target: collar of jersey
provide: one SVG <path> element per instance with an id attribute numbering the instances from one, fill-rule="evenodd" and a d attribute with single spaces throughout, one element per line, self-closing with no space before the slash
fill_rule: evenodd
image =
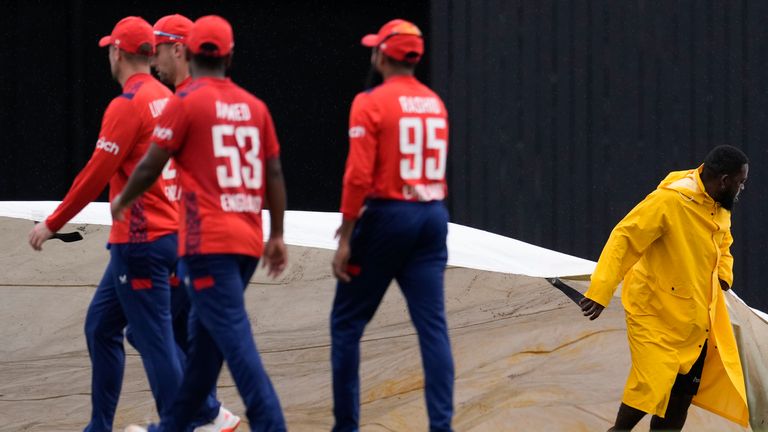
<path id="1" fill-rule="evenodd" d="M 151 75 L 147 73 L 140 72 L 132 75 L 128 78 L 123 86 L 123 92 L 125 92 L 133 86 L 137 81 L 148 78 L 151 78 Z"/>
<path id="2" fill-rule="evenodd" d="M 194 81 L 202 81 L 214 83 L 227 83 L 231 81 L 232 80 L 228 77 L 218 78 L 219 77 L 204 76 L 206 77 L 195 78 Z"/>
<path id="3" fill-rule="evenodd" d="M 395 75 L 387 78 L 384 82 L 399 81 L 412 81 L 416 80 L 415 76 L 409 75 Z"/>

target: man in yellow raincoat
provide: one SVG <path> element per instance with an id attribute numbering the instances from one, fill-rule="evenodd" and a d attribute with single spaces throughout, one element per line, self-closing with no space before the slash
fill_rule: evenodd
<path id="1" fill-rule="evenodd" d="M 749 422 L 743 374 L 736 344 L 722 291 L 731 288 L 733 259 L 729 249 L 733 240 L 730 232 L 732 208 L 747 179 L 748 159 L 738 148 L 721 145 L 712 150 L 698 169 L 671 173 L 615 227 L 601 254 L 581 306 L 585 316 L 595 320 L 609 303 L 618 284 L 623 279 L 622 302 L 626 312 L 627 332 L 632 361 L 632 365 L 613 430 L 631 430 L 647 412 L 652 415 L 651 430 L 675 430 L 683 427 L 691 403 L 745 426 Z"/>

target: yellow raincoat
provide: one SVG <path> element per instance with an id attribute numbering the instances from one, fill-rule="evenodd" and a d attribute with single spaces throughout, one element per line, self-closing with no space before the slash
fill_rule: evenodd
<path id="1" fill-rule="evenodd" d="M 719 278 L 731 285 L 733 281 L 733 258 L 729 250 L 732 240 L 730 229 L 730 212 L 720 207 L 706 192 L 700 177 L 700 169 L 672 172 L 614 228 L 600 256 L 586 296 L 604 306 L 608 305 L 618 284 L 623 279 L 622 303 L 625 309 L 632 366 L 622 399 L 625 404 L 648 413 L 664 417 L 673 384 L 678 373 L 688 373 L 701 352 L 704 342 L 710 338 L 699 390 L 692 403 L 746 427 L 749 419 L 744 379 L 736 344 Z"/>

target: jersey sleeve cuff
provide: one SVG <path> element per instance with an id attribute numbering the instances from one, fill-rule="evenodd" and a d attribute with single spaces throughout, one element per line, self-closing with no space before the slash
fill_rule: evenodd
<path id="1" fill-rule="evenodd" d="M 171 143 L 163 141 L 153 141 L 155 140 L 151 141 L 160 148 L 172 155 L 176 154 L 176 149 L 172 147 Z"/>
<path id="2" fill-rule="evenodd" d="M 359 218 L 358 217 L 359 212 L 355 213 L 342 212 L 343 220 L 346 221 L 355 221 Z"/>
<path id="3" fill-rule="evenodd" d="M 62 228 L 65 223 L 59 220 L 52 215 L 47 218 L 44 222 L 47 228 L 52 232 L 57 232 Z"/>
<path id="4" fill-rule="evenodd" d="M 355 220 L 358 218 L 367 194 L 367 189 L 350 186 L 345 186 L 342 197 L 342 202 L 340 210 L 344 217 L 344 219 L 351 220 Z"/>

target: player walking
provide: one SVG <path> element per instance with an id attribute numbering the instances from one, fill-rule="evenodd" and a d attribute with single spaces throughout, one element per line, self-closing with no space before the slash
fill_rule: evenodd
<path id="1" fill-rule="evenodd" d="M 178 93 L 191 82 L 191 78 L 183 42 L 193 24 L 191 20 L 181 15 L 175 14 L 162 17 L 154 24 L 155 46 L 155 54 L 152 58 L 151 67 L 162 82 L 168 86 L 173 86 Z M 183 352 L 187 353 L 187 331 L 189 308 L 189 301 L 184 289 L 180 287 L 180 279 L 174 275 L 171 279 L 171 299 L 174 335 L 177 343 Z M 178 203 L 181 191 L 178 185 L 177 171 L 173 159 L 170 159 L 162 173 L 166 195 L 171 202 Z"/>
<path id="2" fill-rule="evenodd" d="M 122 193 L 112 204 L 113 219 L 121 219 L 124 211 L 144 190 L 152 185 L 171 156 L 176 162 L 182 190 L 180 236 L 180 274 L 184 281 L 193 306 L 190 318 L 190 352 L 182 386 L 170 412 L 162 416 L 160 426 L 150 426 L 150 430 L 175 431 L 184 430 L 195 411 L 215 385 L 224 359 L 227 363 L 246 407 L 251 429 L 257 431 L 285 431 L 285 425 L 279 401 L 259 357 L 244 304 L 244 292 L 261 256 L 272 276 L 282 273 L 286 264 L 286 248 L 282 239 L 285 190 L 279 156 L 279 146 L 270 114 L 264 103 L 225 77 L 234 45 L 231 25 L 218 16 L 206 16 L 195 21 L 186 41 L 190 68 L 194 81 L 171 102 L 156 128 L 150 149 L 131 177 Z M 263 244 L 261 211 L 264 198 L 269 201 L 271 226 L 269 242 Z M 137 426 L 128 426 L 127 431 L 145 430 Z"/>
<path id="3" fill-rule="evenodd" d="M 189 69 L 184 42 L 193 24 L 189 18 L 177 13 L 160 18 L 154 25 L 155 45 L 155 54 L 152 58 L 151 66 L 161 81 L 168 86 L 173 86 L 178 95 L 192 80 Z M 191 423 L 193 425 L 203 425 L 195 428 L 193 432 L 228 432 L 236 429 L 241 419 L 222 406 L 216 398 L 216 387 L 214 386 L 209 396 Z M 181 351 L 179 355 L 181 363 L 185 363 L 188 352 L 188 322 L 190 307 L 189 299 L 178 277 L 174 274 L 171 278 L 171 308 L 174 338 Z M 181 190 L 178 184 L 177 172 L 173 159 L 170 159 L 162 173 L 166 195 L 171 202 L 177 203 L 181 196 Z"/>
<path id="4" fill-rule="evenodd" d="M 133 339 L 142 359 L 158 410 L 161 414 L 168 409 L 181 382 L 181 365 L 177 356 L 171 326 L 169 277 L 176 261 L 177 234 L 177 211 L 164 194 L 162 182 L 153 182 L 144 194 L 127 210 L 125 219 L 113 222 L 109 239 L 110 261 L 89 307 L 85 322 L 85 334 L 92 366 L 92 417 L 85 431 L 111 431 L 122 382 L 125 357 L 123 343 L 123 330 L 129 322 L 134 334 Z M 41 250 L 42 244 L 89 203 L 95 200 L 109 181 L 111 200 L 121 191 L 133 169 L 147 150 L 158 117 L 172 95 L 168 89 L 149 75 L 150 60 L 154 47 L 152 27 L 140 17 L 128 17 L 118 22 L 111 34 L 100 39 L 99 46 L 109 46 L 109 60 L 113 77 L 122 85 L 123 93 L 112 101 L 105 112 L 96 147 L 88 163 L 75 180 L 70 190 L 54 213 L 32 230 L 28 240 L 34 249 Z"/>
<path id="5" fill-rule="evenodd" d="M 413 323 L 418 333 L 425 378 L 425 391 L 431 431 L 451 431 L 454 370 L 444 308 L 444 271 L 447 259 L 446 243 L 448 214 L 442 201 L 447 193 L 445 179 L 448 131 L 447 115 L 442 99 L 414 77 L 414 70 L 423 53 L 423 40 L 420 30 L 412 23 L 402 20 L 393 20 L 383 26 L 377 34 L 364 36 L 362 44 L 373 49 L 370 63 L 384 78 L 383 84 L 357 96 L 352 105 L 350 117 L 350 147 L 344 179 L 341 208 L 343 221 L 339 231 L 339 246 L 333 261 L 333 272 L 339 280 L 331 316 L 332 355 L 335 432 L 357 431 L 359 426 L 359 343 L 365 327 L 372 317 L 392 279 L 397 281 L 405 297 Z"/>

